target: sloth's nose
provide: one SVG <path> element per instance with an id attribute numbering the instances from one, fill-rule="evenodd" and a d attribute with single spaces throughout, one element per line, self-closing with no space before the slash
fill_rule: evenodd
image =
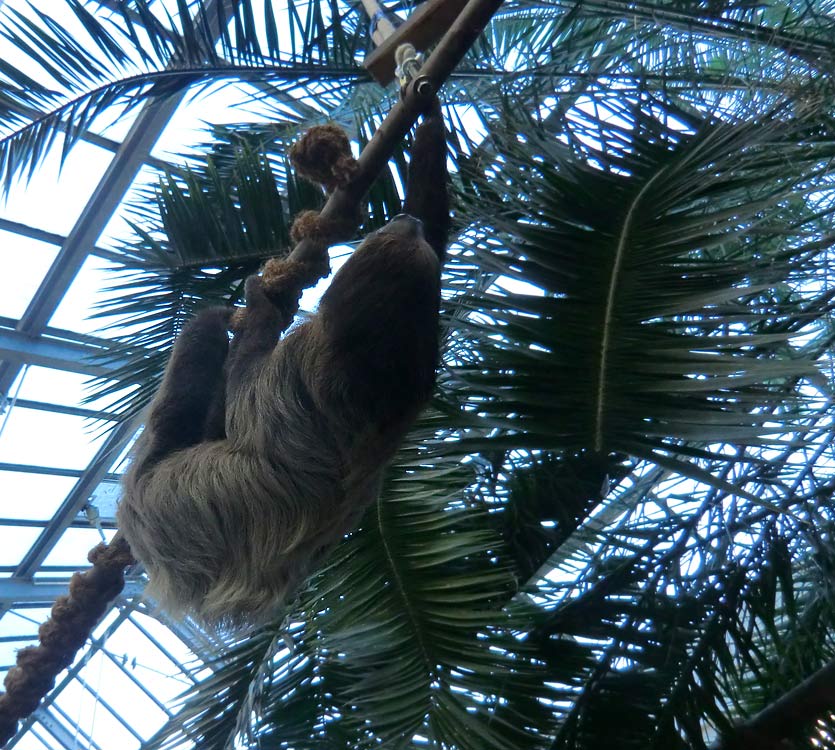
<path id="1" fill-rule="evenodd" d="M 415 238 L 423 238 L 423 223 L 418 219 L 408 214 L 402 213 L 397 215 L 388 223 L 384 229 L 385 232 L 398 234 L 406 237 Z"/>

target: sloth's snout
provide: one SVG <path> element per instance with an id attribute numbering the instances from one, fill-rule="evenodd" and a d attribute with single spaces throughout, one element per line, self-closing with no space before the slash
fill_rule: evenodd
<path id="1" fill-rule="evenodd" d="M 382 230 L 387 233 L 393 233 L 410 238 L 421 239 L 424 237 L 422 221 L 408 214 L 402 213 L 395 216 Z"/>

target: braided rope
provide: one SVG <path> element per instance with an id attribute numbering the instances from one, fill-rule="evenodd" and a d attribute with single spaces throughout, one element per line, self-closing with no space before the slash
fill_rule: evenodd
<path id="1" fill-rule="evenodd" d="M 124 588 L 124 569 L 134 563 L 127 541 L 118 534 L 110 544 L 100 543 L 88 553 L 88 561 L 93 565 L 86 572 L 73 574 L 69 587 L 69 594 L 58 598 L 52 608 L 50 617 L 38 628 L 39 644 L 18 651 L 15 666 L 10 669 L 4 681 L 5 693 L 0 694 L 0 748 L 16 734 L 20 720 L 30 715 L 53 686 L 58 674 L 71 665 L 79 649 L 84 645 L 92 630 L 104 614 L 108 605 Z"/>

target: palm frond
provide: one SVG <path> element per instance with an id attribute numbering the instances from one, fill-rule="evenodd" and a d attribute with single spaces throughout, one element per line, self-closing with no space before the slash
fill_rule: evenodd
<path id="1" fill-rule="evenodd" d="M 474 361 L 454 365 L 451 376 L 460 381 L 462 406 L 490 427 L 536 440 L 540 448 L 616 452 L 663 461 L 683 442 L 752 444 L 777 435 L 804 412 L 795 384 L 816 367 L 793 340 L 808 322 L 806 305 L 825 309 L 829 293 L 803 287 L 803 274 L 816 264 L 815 253 L 804 250 L 803 238 L 817 212 L 803 197 L 829 180 L 830 141 L 820 121 L 771 115 L 743 123 L 705 120 L 692 135 L 650 116 L 634 119 L 635 129 L 597 121 L 596 146 L 583 148 L 589 164 L 571 158 L 559 138 L 531 136 L 522 145 L 505 138 L 502 160 L 477 182 L 468 215 L 475 218 L 465 260 L 497 274 L 499 281 L 489 290 L 461 301 L 473 312 L 465 326 L 476 339 Z M 589 142 L 593 123 L 591 117 L 576 130 Z"/>
<path id="2" fill-rule="evenodd" d="M 293 97 L 284 92 L 312 81 L 333 80 L 338 84 L 361 75 L 354 60 L 358 35 L 348 35 L 342 25 L 343 10 L 333 1 L 329 17 L 322 14 L 319 4 L 287 5 L 290 30 L 299 30 L 307 42 L 301 55 L 275 32 L 281 24 L 271 3 L 264 4 L 267 51 L 262 50 L 261 40 L 250 4 L 241 0 L 231 2 L 231 22 L 226 16 L 228 5 L 202 0 L 191 3 L 179 2 L 177 15 L 156 16 L 149 0 L 122 3 L 110 18 L 92 12 L 79 0 L 66 0 L 66 7 L 80 31 L 71 34 L 55 16 L 34 7 L 27 13 L 8 8 L 0 17 L 0 34 L 38 73 L 29 76 L 7 60 L 0 69 L 5 88 L 0 102 L 0 117 L 9 129 L 0 139 L 0 180 L 6 192 L 20 176 L 29 176 L 63 133 L 62 153 L 64 157 L 85 132 L 117 116 L 124 117 L 148 99 L 164 99 L 216 81 L 272 81 L 271 95 L 281 100 L 287 111 L 293 111 Z"/>
<path id="3" fill-rule="evenodd" d="M 261 746 L 374 747 L 410 747 L 416 734 L 438 744 L 466 748 L 503 748 L 540 747 L 545 740 L 530 728 L 547 723 L 548 710 L 533 696 L 549 693 L 524 644 L 512 636 L 511 622 L 501 608 L 516 588 L 513 577 L 504 562 L 501 540 L 483 521 L 485 509 L 469 495 L 477 475 L 454 460 L 425 464 L 417 447 L 421 441 L 420 426 L 389 475 L 380 499 L 366 515 L 360 528 L 339 546 L 302 595 L 288 621 L 297 623 L 286 632 L 293 645 L 272 663 L 250 734 Z M 206 741 L 231 727 L 230 697 L 219 707 L 216 686 L 241 677 L 252 665 L 251 650 L 231 654 L 223 672 L 195 689 L 177 718 L 160 735 L 154 747 L 173 747 L 183 738 Z M 266 636 L 257 636 L 253 648 Z"/>
<path id="4" fill-rule="evenodd" d="M 213 672 L 182 696 L 175 714 L 145 745 L 149 750 L 166 750 L 177 746 L 183 736 L 183 727 L 188 727 L 186 737 L 199 738 L 204 747 L 222 750 L 231 746 L 241 722 L 241 711 L 265 663 L 275 656 L 281 666 L 294 673 L 298 663 L 287 650 L 276 653 L 276 633 L 274 629 L 260 631 L 228 644 L 223 653 L 206 665 Z"/>
<path id="5" fill-rule="evenodd" d="M 115 249 L 121 259 L 114 272 L 116 279 L 95 315 L 109 321 L 104 330 L 123 330 L 111 339 L 115 345 L 100 357 L 119 366 L 104 379 L 93 382 L 86 397 L 89 401 L 120 394 L 108 408 L 122 419 L 138 412 L 148 403 L 159 384 L 171 346 L 183 323 L 203 306 L 241 301 L 242 281 L 270 257 L 282 256 L 292 249 L 289 232 L 293 217 L 304 210 L 321 208 L 323 197 L 322 190 L 292 176 L 286 152 L 301 130 L 301 122 L 284 122 L 235 130 L 216 128 L 207 154 L 192 154 L 189 168 L 162 176 L 158 188 L 142 190 L 129 207 L 130 225 L 135 236 Z M 385 172 L 373 185 L 366 202 L 365 232 L 381 226 L 401 209 L 397 184 L 404 184 L 407 165 L 401 149 L 395 156 L 395 172 Z M 366 137 L 355 121 L 361 144 Z"/>
<path id="6" fill-rule="evenodd" d="M 536 623 L 530 635 L 548 662 L 546 669 L 565 702 L 553 748 L 573 747 L 707 748 L 720 733 L 732 732 L 731 721 L 754 714 L 832 659 L 832 588 L 829 579 L 831 556 L 829 508 L 811 512 L 818 530 L 810 534 L 806 500 L 799 496 L 788 504 L 791 514 L 774 514 L 749 501 L 730 503 L 728 495 L 708 485 L 697 485 L 657 470 L 627 481 L 564 542 L 532 580 L 530 600 L 522 596 L 513 606 Z M 788 450 L 767 468 L 791 482 L 796 473 L 781 460 L 792 460 Z M 766 469 L 754 460 L 741 471 L 740 481 L 763 479 Z M 829 460 L 817 451 L 806 467 L 823 471 Z M 814 728 L 797 726 L 798 736 L 826 738 Z M 562 654 L 579 651 L 567 667 Z"/>
<path id="7" fill-rule="evenodd" d="M 139 387 L 120 397 L 111 406 L 122 418 L 140 411 L 158 386 L 173 341 L 185 321 L 200 307 L 240 300 L 242 281 L 268 258 L 284 254 L 290 250 L 289 230 L 293 214 L 305 208 L 318 208 L 323 196 L 312 186 L 295 182 L 284 164 L 282 169 L 290 200 L 284 199 L 278 192 L 273 158 L 260 146 L 240 137 L 231 144 L 220 143 L 214 154 L 180 174 L 163 176 L 158 188 L 141 193 L 133 207 L 131 224 L 135 238 L 119 247 L 118 279 L 107 291 L 111 294 L 99 306 L 98 315 L 111 321 L 108 328 L 130 329 L 114 337 L 114 348 L 102 357 L 121 363 L 109 378 L 98 382 L 86 397 L 91 400 L 116 394 L 129 385 L 141 383 Z"/>
<path id="8" fill-rule="evenodd" d="M 832 200 L 832 19 L 818 7 L 730 2 L 709 4 L 509 0 L 446 91 L 460 202 L 454 219 L 460 231 L 444 276 L 447 344 L 437 400 L 405 445 L 380 500 L 302 593 L 288 622 L 253 635 L 223 655 L 151 746 L 265 747 L 704 748 L 832 658 L 832 405 L 830 401 Z M 181 13 L 142 22 L 155 29 L 146 42 L 138 22 L 150 5 L 137 1 L 100 36 L 98 15 L 90 22 L 99 44 L 87 61 L 41 15 L 16 35 L 31 45 L 56 40 L 41 57 L 42 82 L 0 62 L 0 74 L 12 84 L 0 99 L 13 128 L 66 109 L 15 157 L 24 172 L 34 144 L 47 149 L 59 130 L 95 124 L 65 107 L 99 86 L 112 92 L 135 73 L 139 96 L 167 95 L 218 77 L 257 80 L 259 103 L 276 121 L 211 131 L 213 142 L 134 206 L 134 238 L 122 247 L 125 274 L 107 311 L 137 328 L 122 340 L 130 364 L 116 381 L 146 383 L 119 407 L 132 412 L 150 396 L 180 322 L 198 305 L 235 298 L 241 279 L 282 242 L 293 211 L 321 198 L 287 176 L 284 154 L 301 121 L 335 116 L 362 144 L 390 97 L 375 84 L 356 86 L 366 19 L 346 2 L 291 3 L 280 19 L 267 2 L 266 53 L 249 3 L 235 3 L 236 16 L 214 59 L 201 56 L 211 33 Z M 406 158 L 400 154 L 369 197 L 367 229 L 395 211 Z M 120 58 L 108 41 L 138 38 L 122 77 L 103 79 Z M 827 747 L 827 718 L 816 729 L 798 728 L 799 742 Z M 295 105 L 301 84 L 315 79 L 315 93 Z M 489 137 L 469 139 L 464 131 L 474 123 Z M 120 107 L 139 99 L 126 89 Z"/>

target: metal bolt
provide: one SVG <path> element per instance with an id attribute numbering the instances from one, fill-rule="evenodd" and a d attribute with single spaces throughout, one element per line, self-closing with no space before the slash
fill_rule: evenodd
<path id="1" fill-rule="evenodd" d="M 429 79 L 425 77 L 422 77 L 417 79 L 415 86 L 416 93 L 423 98 L 427 98 L 435 94 L 434 87 Z"/>

